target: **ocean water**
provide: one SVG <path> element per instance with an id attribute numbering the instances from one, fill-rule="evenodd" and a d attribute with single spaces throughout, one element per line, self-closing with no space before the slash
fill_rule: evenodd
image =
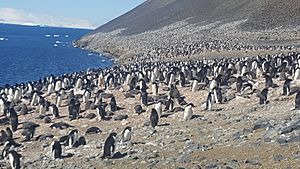
<path id="1" fill-rule="evenodd" d="M 7 84 L 13 85 L 17 83 L 32 81 L 51 75 L 61 75 L 65 73 L 75 72 L 88 69 L 89 68 L 103 68 L 112 66 L 113 61 L 103 55 L 100 55 L 72 47 L 72 42 L 88 32 L 89 30 L 80 29 L 30 26 L 25 26 L 4 24 L 0 24 L 0 86 Z"/>

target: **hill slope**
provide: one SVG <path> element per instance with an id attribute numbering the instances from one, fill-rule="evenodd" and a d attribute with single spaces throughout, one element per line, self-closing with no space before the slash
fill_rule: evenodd
<path id="1" fill-rule="evenodd" d="M 128 28 L 121 33 L 124 35 L 129 35 L 141 33 L 150 30 L 155 30 L 173 23 L 177 21 L 181 21 L 187 19 L 188 22 L 205 24 L 217 21 L 227 22 L 237 20 L 249 19 L 242 26 L 243 29 L 270 29 L 285 25 L 283 26 L 292 25 L 298 25 L 300 21 L 299 19 L 300 15 L 300 1 L 296 0 L 232 0 L 153 0 L 148 0 L 136 8 L 106 24 L 96 29 L 93 33 L 102 32 L 109 32 L 117 29 Z"/>
<path id="2" fill-rule="evenodd" d="M 207 51 L 215 51 L 210 47 L 221 49 L 229 50 L 243 49 L 247 46 L 252 49 L 265 48 L 260 46 L 279 45 L 300 46 L 300 38 L 298 33 L 300 22 L 300 0 L 199 0 L 147 0 L 136 8 L 117 18 L 103 25 L 76 41 L 76 46 L 97 52 L 111 53 L 117 58 L 124 60 L 136 58 L 137 55 L 150 55 L 155 57 L 162 54 L 161 48 L 167 53 L 158 59 L 164 59 L 170 55 L 178 57 L 184 49 L 191 49 L 195 46 L 205 46 L 205 49 L 200 49 L 196 52 L 191 50 L 187 53 L 195 55 Z"/>

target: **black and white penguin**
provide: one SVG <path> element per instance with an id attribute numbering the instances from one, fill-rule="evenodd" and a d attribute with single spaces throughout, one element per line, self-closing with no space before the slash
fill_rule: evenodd
<path id="1" fill-rule="evenodd" d="M 290 94 L 291 89 L 290 88 L 290 83 L 293 81 L 290 79 L 286 79 L 283 85 L 283 91 L 282 95 L 287 96 L 291 95 Z"/>
<path id="2" fill-rule="evenodd" d="M 57 96 L 56 101 L 56 105 L 57 107 L 61 107 L 63 98 L 62 99 L 62 95 L 59 93 Z"/>
<path id="3" fill-rule="evenodd" d="M 259 89 L 254 89 L 253 92 L 257 94 L 256 95 L 260 100 L 259 99 L 259 104 L 267 104 L 268 103 L 267 98 L 268 92 L 268 88 L 265 88 L 261 91 L 257 90 Z"/>
<path id="4" fill-rule="evenodd" d="M 209 92 L 206 100 L 206 106 L 205 110 L 211 111 L 212 110 L 212 106 L 214 102 L 213 101 L 213 96 L 212 92 Z"/>
<path id="5" fill-rule="evenodd" d="M 5 103 L 6 103 L 5 99 L 0 96 L 0 116 L 5 115 L 6 114 L 5 109 L 6 108 Z"/>
<path id="6" fill-rule="evenodd" d="M 180 97 L 180 93 L 176 86 L 173 84 L 171 84 L 170 87 L 169 96 L 172 98 L 176 98 Z"/>
<path id="7" fill-rule="evenodd" d="M 50 111 L 52 115 L 53 120 L 54 119 L 59 117 L 59 112 L 58 108 L 55 104 L 51 104 L 49 108 Z"/>
<path id="8" fill-rule="evenodd" d="M 20 163 L 20 159 L 21 155 L 16 152 L 17 151 L 12 150 L 8 152 L 8 157 L 10 165 L 12 169 L 19 169 L 21 168 Z"/>
<path id="9" fill-rule="evenodd" d="M 78 140 L 78 130 L 76 129 L 73 130 L 72 129 L 68 135 L 67 141 L 67 145 L 69 148 L 73 148 L 73 147 L 76 143 Z"/>
<path id="10" fill-rule="evenodd" d="M 13 139 L 13 134 L 12 130 L 8 127 L 6 129 L 6 133 L 7 137 Z"/>
<path id="11" fill-rule="evenodd" d="M 25 138 L 24 142 L 31 141 L 34 136 L 36 127 L 34 126 L 29 127 L 25 128 L 22 132 L 22 135 L 26 137 Z"/>
<path id="12" fill-rule="evenodd" d="M 241 92 L 243 85 L 243 80 L 241 76 L 240 75 L 237 79 L 236 84 L 236 88 L 237 92 Z"/>
<path id="13" fill-rule="evenodd" d="M 294 109 L 291 110 L 300 110 L 300 91 L 298 91 L 295 98 L 295 105 Z"/>
<path id="14" fill-rule="evenodd" d="M 171 111 L 172 112 L 174 108 L 174 100 L 170 97 L 168 97 L 168 100 L 166 102 L 164 111 Z"/>
<path id="15" fill-rule="evenodd" d="M 69 113 L 69 117 L 71 120 L 78 119 L 79 117 L 80 108 L 80 104 L 79 100 L 77 103 L 75 99 L 71 99 L 68 109 Z"/>
<path id="16" fill-rule="evenodd" d="M 141 92 L 140 94 L 141 104 L 144 106 L 148 106 L 148 94 L 145 90 L 145 92 Z"/>
<path id="17" fill-rule="evenodd" d="M 187 104 L 184 110 L 184 115 L 183 113 L 184 116 L 183 117 L 184 121 L 190 120 L 191 119 L 193 115 L 193 111 L 192 108 L 193 104 L 189 103 L 190 104 Z"/>
<path id="18" fill-rule="evenodd" d="M 156 82 L 152 82 L 151 87 L 152 91 L 152 95 L 157 96 L 158 94 L 158 84 Z"/>
<path id="19" fill-rule="evenodd" d="M 12 106 L 9 110 L 10 118 L 10 120 L 13 133 L 14 132 L 17 130 L 19 122 L 18 121 L 18 116 L 16 112 Z"/>
<path id="20" fill-rule="evenodd" d="M 213 100 L 217 103 L 221 103 L 222 101 L 222 93 L 220 88 L 216 87 L 214 88 L 213 88 L 211 92 L 212 92 L 213 96 Z"/>
<path id="21" fill-rule="evenodd" d="M 151 110 L 150 119 L 150 123 L 151 127 L 155 128 L 158 124 L 159 118 L 158 114 L 156 110 L 152 108 Z"/>
<path id="22" fill-rule="evenodd" d="M 104 144 L 103 150 L 103 154 L 101 158 L 103 159 L 105 158 L 109 158 L 113 157 L 115 149 L 116 139 L 115 141 L 117 134 L 118 133 L 113 132 L 111 133 L 110 134 L 106 140 Z"/>
<path id="23" fill-rule="evenodd" d="M 3 130 L 1 130 L 0 133 L 0 143 L 3 144 L 5 143 L 8 138 L 8 137 L 5 131 Z"/>
<path id="24" fill-rule="evenodd" d="M 146 83 L 143 79 L 140 79 L 139 82 L 139 88 L 141 92 L 146 92 L 147 88 Z"/>
<path id="25" fill-rule="evenodd" d="M 59 141 L 53 141 L 51 144 L 50 149 L 51 147 L 50 152 L 51 154 L 53 159 L 58 159 L 62 157 L 62 147 Z"/>
<path id="26" fill-rule="evenodd" d="M 199 90 L 199 85 L 197 80 L 193 80 L 192 86 L 192 90 L 191 88 L 192 92 L 195 92 Z"/>
<path id="27" fill-rule="evenodd" d="M 22 104 L 21 106 L 21 110 L 20 114 L 23 115 L 27 115 L 28 113 L 28 109 L 26 105 L 27 104 Z"/>
<path id="28" fill-rule="evenodd" d="M 97 110 L 97 114 L 99 121 L 104 120 L 106 120 L 106 116 L 105 105 L 101 104 L 97 107 L 96 112 Z"/>
<path id="29" fill-rule="evenodd" d="M 154 106 L 154 107 L 157 112 L 159 117 L 163 116 L 162 115 L 162 105 L 161 101 L 158 101 Z"/>
<path id="30" fill-rule="evenodd" d="M 37 92 L 35 90 L 32 95 L 31 104 L 29 105 L 34 106 L 35 106 L 39 103 L 38 102 L 39 97 Z"/>
<path id="31" fill-rule="evenodd" d="M 131 134 L 132 130 L 130 126 L 127 126 L 123 131 L 121 137 L 121 144 L 122 144 L 126 142 L 131 140 Z"/>
<path id="32" fill-rule="evenodd" d="M 144 110 L 143 109 L 141 105 L 137 105 L 134 107 L 135 113 L 137 113 L 139 115 L 143 113 Z"/>
<path id="33" fill-rule="evenodd" d="M 110 110 L 113 112 L 117 111 L 117 105 L 116 100 L 114 96 L 112 96 L 109 104 L 110 104 Z"/>
<path id="34" fill-rule="evenodd" d="M 184 87 L 186 84 L 185 76 L 183 72 L 180 72 L 178 76 L 180 76 L 177 78 L 179 78 L 178 82 L 180 87 Z"/>

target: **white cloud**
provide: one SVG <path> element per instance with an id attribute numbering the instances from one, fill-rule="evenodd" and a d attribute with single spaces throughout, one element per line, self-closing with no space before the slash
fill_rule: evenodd
<path id="1" fill-rule="evenodd" d="M 9 8 L 0 8 L 0 22 L 3 23 L 19 24 L 26 25 L 40 25 L 55 26 L 60 27 L 81 28 L 95 28 L 96 26 L 92 24 L 88 21 L 80 19 L 63 17 L 57 17 L 46 15 L 29 13 L 22 10 L 20 10 Z"/>

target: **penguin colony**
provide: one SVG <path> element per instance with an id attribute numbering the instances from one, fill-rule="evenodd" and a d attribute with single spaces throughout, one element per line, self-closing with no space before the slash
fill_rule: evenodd
<path id="1" fill-rule="evenodd" d="M 286 96 L 295 95 L 295 100 L 293 110 L 300 110 L 300 89 L 295 87 L 300 78 L 300 53 L 291 52 L 287 54 L 259 56 L 251 58 L 232 58 L 208 59 L 192 61 L 164 62 L 146 62 L 115 66 L 105 69 L 95 69 L 57 76 L 52 75 L 34 82 L 23 83 L 0 88 L 0 110 L 1 120 L 0 143 L 2 148 L 1 153 L 1 160 L 5 160 L 14 169 L 20 168 L 22 156 L 26 156 L 21 148 L 29 142 L 40 141 L 44 139 L 51 139 L 48 156 L 54 159 L 62 159 L 67 156 L 64 150 L 77 148 L 88 144 L 83 133 L 68 123 L 79 121 L 83 118 L 99 120 L 99 127 L 103 123 L 115 120 L 122 120 L 129 117 L 125 114 L 117 117 L 113 115 L 123 109 L 132 112 L 128 115 L 145 115 L 150 130 L 154 130 L 153 135 L 160 126 L 160 118 L 168 118 L 167 114 L 179 112 L 182 122 L 192 120 L 194 116 L 193 108 L 201 103 L 189 102 L 185 101 L 185 93 L 180 92 L 179 88 L 186 88 L 195 93 L 200 90 L 206 91 L 206 95 L 194 95 L 200 97 L 206 98 L 203 104 L 203 111 L 213 111 L 216 104 L 222 105 L 232 101 L 225 94 L 230 90 L 234 91 L 235 95 L 246 98 L 253 94 L 257 97 L 257 105 L 265 105 L 269 103 L 268 91 L 274 88 L 282 88 L 280 95 Z M 134 140 L 134 127 L 126 126 L 119 134 L 115 131 L 108 132 L 106 139 L 103 143 L 102 154 L 102 159 L 113 158 L 119 143 L 123 145 Z M 58 138 L 54 135 L 35 132 L 44 123 L 49 124 L 50 130 L 62 130 L 71 128 L 70 131 L 65 132 L 65 136 Z M 139 103 L 131 110 L 127 110 L 127 107 L 118 107 L 118 100 L 138 97 Z M 39 124 L 29 121 L 19 121 L 20 116 L 32 115 L 41 120 Z M 84 134 L 99 134 L 103 131 L 97 126 L 86 125 L 90 126 Z M 114 89 L 120 91 L 124 94 L 124 98 L 117 98 L 113 93 Z M 264 79 L 264 87 L 260 89 L 257 83 L 258 79 Z M 23 138 L 16 138 L 13 134 L 21 130 Z M 282 81 L 282 85 L 274 84 L 275 79 Z M 67 113 L 62 113 L 63 106 L 67 108 Z M 88 111 L 93 113 L 81 115 Z"/>

